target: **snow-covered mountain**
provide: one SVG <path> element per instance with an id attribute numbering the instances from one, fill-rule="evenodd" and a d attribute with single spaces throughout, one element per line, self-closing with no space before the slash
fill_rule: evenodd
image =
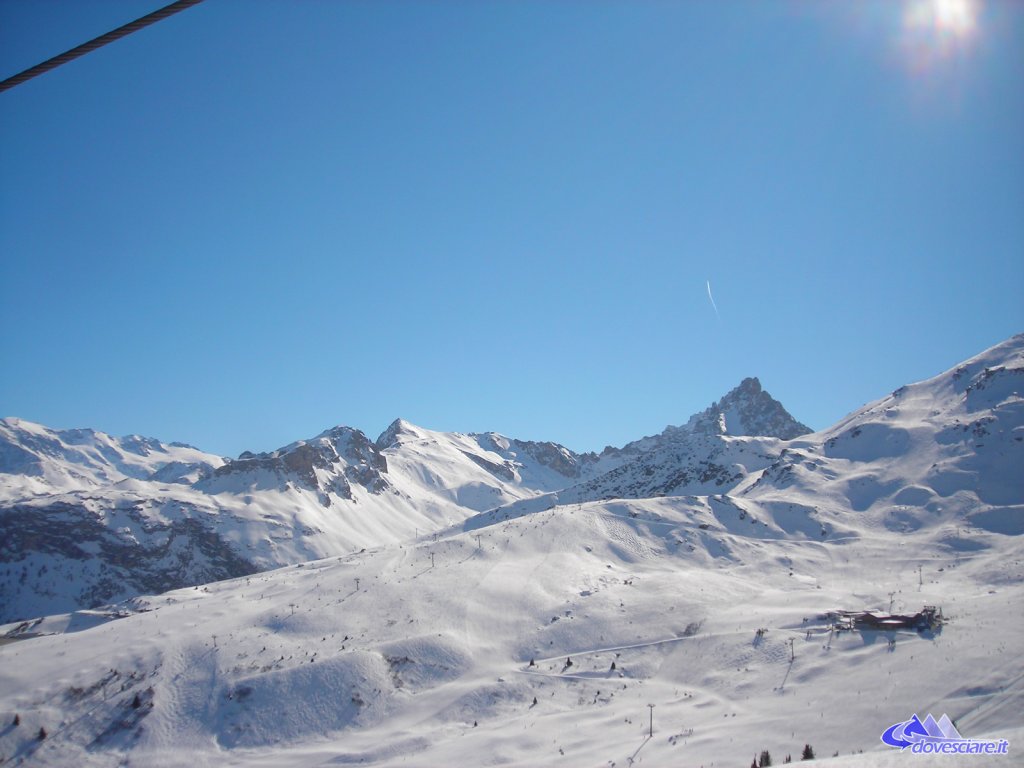
<path id="1" fill-rule="evenodd" d="M 59 431 L 14 418 L 0 424 L 0 621 L 94 606 L 135 595 L 238 576 L 265 569 L 399 541 L 462 521 L 476 513 L 516 503 L 554 505 L 558 492 L 571 499 L 630 498 L 727 488 L 779 455 L 780 437 L 807 431 L 751 378 L 681 427 L 598 453 L 578 454 L 556 443 L 517 440 L 496 433 L 468 434 L 434 432 L 398 419 L 374 442 L 358 429 L 340 426 L 268 453 L 244 453 L 232 461 L 186 446 L 133 436 L 118 438 L 91 430 Z M 730 436 L 761 434 L 772 436 L 761 442 L 730 443 Z"/>
<path id="2" fill-rule="evenodd" d="M 327 558 L 109 606 L 8 625 L 0 655 L 0 757 L 32 764 L 121 765 L 628 765 L 745 765 L 764 749 L 779 763 L 808 744 L 837 766 L 938 765 L 884 746 L 878 738 L 893 723 L 945 714 L 963 736 L 1009 743 L 1009 755 L 935 757 L 944 765 L 1015 765 L 1019 760 L 1024 681 L 1012 662 L 1024 624 L 1024 391 L 1024 338 L 1021 334 L 932 379 L 901 388 L 821 432 L 791 436 L 749 412 L 721 408 L 635 446 L 584 458 L 558 446 L 487 435 L 442 434 L 397 421 L 376 442 L 344 427 L 265 455 L 243 455 L 188 485 L 128 477 L 109 486 L 11 502 L 44 510 L 57 503 L 95 503 L 94 517 L 122 515 L 112 529 L 134 517 L 109 506 L 135 492 L 144 523 L 191 498 L 195 514 L 232 552 L 285 556 L 350 543 Z M 830 611 L 914 614 L 927 604 L 941 607 L 946 623 L 918 630 L 883 625 L 842 630 Z M 359 535 L 393 537 L 354 551 L 351 540 Z M 256 540 L 280 525 L 273 547 Z M 738 435 L 758 428 L 777 435 Z M 300 532 L 315 519 L 321 532 Z"/>
<path id="3" fill-rule="evenodd" d="M 620 449 L 606 448 L 600 455 L 589 454 L 576 458 L 577 463 L 591 471 L 578 472 L 571 477 L 572 482 L 555 491 L 515 502 L 499 512 L 503 516 L 517 515 L 561 504 L 619 498 L 636 499 L 675 495 L 691 495 L 728 492 L 778 459 L 786 449 L 786 440 L 810 433 L 810 429 L 798 421 L 777 401 L 764 391 L 757 378 L 748 378 L 718 401 L 693 416 L 683 426 L 669 426 L 662 433 L 633 441 Z"/>
<path id="4" fill-rule="evenodd" d="M 764 471 L 737 488 L 736 497 L 774 503 L 798 503 L 830 513 L 838 525 L 851 511 L 897 533 L 940 525 L 948 536 L 958 536 L 966 530 L 983 530 L 1006 535 L 1024 534 L 1024 335 L 1018 335 L 943 373 L 925 381 L 901 387 L 886 397 L 860 408 L 831 428 L 790 441 L 785 451 Z"/>
<path id="5" fill-rule="evenodd" d="M 716 403 L 692 417 L 686 426 L 690 431 L 737 436 L 762 436 L 789 439 L 811 432 L 810 428 L 794 419 L 783 406 L 761 387 L 760 381 L 756 377 L 744 379 L 741 384 Z"/>
<path id="6" fill-rule="evenodd" d="M 0 423 L 0 500 L 10 500 L 36 496 L 44 496 L 66 491 L 86 490 L 109 486 L 127 479 L 189 484 L 209 475 L 225 463 L 224 459 L 181 443 L 164 444 L 157 440 L 134 435 L 118 438 L 90 429 L 55 430 L 17 418 L 4 418 Z"/>
<path id="7" fill-rule="evenodd" d="M 272 452 L 225 459 L 189 447 L 136 436 L 117 438 L 90 430 L 58 431 L 13 418 L 0 423 L 0 620 L 22 619 L 235 576 L 405 540 L 461 523 L 514 517 L 571 503 L 673 496 L 720 497 L 719 506 L 739 516 L 755 500 L 763 510 L 783 506 L 789 523 L 776 526 L 810 531 L 842 530 L 847 509 L 887 515 L 881 524 L 902 530 L 936 517 L 1019 533 L 1021 515 L 1006 501 L 1020 498 L 1014 469 L 1021 465 L 1019 386 L 1022 346 L 1018 336 L 933 379 L 906 387 L 855 412 L 834 427 L 813 435 L 751 378 L 682 425 L 600 453 L 578 454 L 556 443 L 523 441 L 496 434 L 440 433 L 398 419 L 374 441 L 357 429 L 340 426 Z"/>

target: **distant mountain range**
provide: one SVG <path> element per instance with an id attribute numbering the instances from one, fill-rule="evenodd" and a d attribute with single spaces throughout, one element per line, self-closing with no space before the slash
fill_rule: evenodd
<path id="1" fill-rule="evenodd" d="M 681 426 L 599 453 L 576 453 L 557 443 L 519 440 L 494 433 L 466 434 L 431 431 L 398 419 L 374 441 L 357 429 L 339 426 L 274 451 L 226 459 L 186 445 L 133 436 L 118 438 L 88 429 L 56 430 L 14 418 L 0 420 L 0 623 L 73 610 L 398 542 L 459 526 L 467 529 L 552 508 L 600 500 L 691 496 L 712 525 L 770 537 L 826 538 L 841 535 L 849 515 L 876 515 L 879 525 L 897 532 L 927 525 L 973 526 L 1005 535 L 1024 533 L 1024 335 L 1019 335 L 934 378 L 904 387 L 858 410 L 831 428 L 812 434 L 751 377 Z"/>

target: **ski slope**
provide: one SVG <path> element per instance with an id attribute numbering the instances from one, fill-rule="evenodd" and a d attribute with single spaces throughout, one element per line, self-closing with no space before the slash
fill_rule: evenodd
<path id="1" fill-rule="evenodd" d="M 755 538 L 735 532 L 687 499 L 574 504 L 466 531 L 457 528 L 396 545 L 134 601 L 115 619 L 80 614 L 49 619 L 23 631 L 55 633 L 0 646 L 0 713 L 7 722 L 18 712 L 22 725 L 1 732 L 0 753 L 34 764 L 118 765 L 127 752 L 134 763 L 152 765 L 587 765 L 740 764 L 765 748 L 778 760 L 810 742 L 819 756 L 860 751 L 885 755 L 879 736 L 886 727 L 917 712 L 947 713 L 969 737 L 1018 738 L 1024 690 L 1020 671 L 1005 663 L 1024 628 L 1020 609 L 1024 566 L 1020 538 L 976 531 L 974 549 L 958 550 L 926 530 L 898 536 L 866 526 L 834 541 Z M 950 619 L 934 636 L 911 631 L 830 633 L 821 615 L 833 609 L 888 609 L 891 595 L 895 612 L 938 603 Z M 655 735 L 648 740 L 649 704 L 654 704 Z M 50 734 L 42 743 L 33 739 L 40 726 Z"/>

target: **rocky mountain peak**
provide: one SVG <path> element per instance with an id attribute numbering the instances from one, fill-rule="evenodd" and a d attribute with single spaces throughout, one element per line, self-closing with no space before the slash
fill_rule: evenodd
<path id="1" fill-rule="evenodd" d="M 732 392 L 741 392 L 748 393 L 755 396 L 763 391 L 760 381 L 757 377 L 747 377 L 742 380 L 739 386 L 735 388 Z"/>
<path id="2" fill-rule="evenodd" d="M 749 377 L 742 380 L 740 384 L 703 411 L 691 417 L 685 428 L 691 431 L 709 434 L 721 434 L 737 436 L 761 436 L 791 439 L 812 432 L 810 428 L 797 420 L 762 387 L 758 377 Z"/>
<path id="3" fill-rule="evenodd" d="M 415 436 L 417 433 L 417 429 L 414 425 L 402 418 L 396 418 L 377 439 L 375 443 L 378 449 L 382 450 L 397 445 L 400 441 L 400 436 Z"/>
<path id="4" fill-rule="evenodd" d="M 287 484 L 293 482 L 300 487 L 317 492 L 320 503 L 325 507 L 331 506 L 331 494 L 350 501 L 353 497 L 351 483 L 357 483 L 372 493 L 381 493 L 389 484 L 384 476 L 388 470 L 386 459 L 362 431 L 345 426 L 338 426 L 327 430 L 311 440 L 301 440 L 272 452 L 262 453 L 243 452 L 238 459 L 228 462 L 214 473 L 212 481 L 201 486 L 206 491 L 223 488 L 225 479 L 241 476 L 251 478 L 244 484 L 252 485 L 260 474 L 274 482 Z"/>

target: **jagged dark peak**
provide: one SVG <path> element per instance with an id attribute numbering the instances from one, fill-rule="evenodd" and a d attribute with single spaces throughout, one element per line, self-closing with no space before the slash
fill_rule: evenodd
<path id="1" fill-rule="evenodd" d="M 317 492 L 322 506 L 331 506 L 330 494 L 352 500 L 352 489 L 350 481 L 363 486 L 372 493 L 379 493 L 389 485 L 383 476 L 388 470 L 387 462 L 377 445 L 360 430 L 345 426 L 336 426 L 311 439 L 297 441 L 274 451 L 256 454 L 247 451 L 214 472 L 214 479 L 222 480 L 233 475 L 243 475 L 262 472 L 282 479 L 293 478 L 300 486 Z"/>
<path id="2" fill-rule="evenodd" d="M 377 438 L 376 443 L 377 448 L 381 450 L 397 445 L 401 440 L 402 436 L 410 437 L 419 436 L 419 428 L 410 422 L 402 418 L 398 418 L 393 421 L 381 435 Z"/>
<path id="3" fill-rule="evenodd" d="M 812 432 L 810 428 L 797 420 L 775 399 L 763 388 L 758 378 L 749 377 L 742 380 L 740 384 L 706 409 L 690 418 L 684 429 L 694 432 L 740 436 L 760 436 L 790 439 Z"/>
<path id="4" fill-rule="evenodd" d="M 333 447 L 320 445 L 316 442 L 298 441 L 271 452 L 255 453 L 248 451 L 241 453 L 237 459 L 229 462 L 217 470 L 217 475 L 222 476 L 240 472 L 253 471 L 257 469 L 298 471 L 308 476 L 313 467 L 326 467 L 338 461 L 338 456 Z"/>
<path id="5" fill-rule="evenodd" d="M 339 425 L 326 430 L 313 438 L 296 441 L 273 451 L 257 453 L 249 451 L 242 452 L 234 463 L 238 469 L 245 462 L 273 460 L 299 456 L 311 459 L 315 454 L 318 458 L 314 460 L 318 466 L 335 463 L 341 458 L 352 460 L 368 459 L 373 463 L 377 463 L 378 447 L 360 429 Z"/>
<path id="6" fill-rule="evenodd" d="M 369 439 L 363 431 L 355 428 L 344 426 L 336 426 L 320 434 L 312 441 L 325 446 L 329 444 L 338 455 L 345 456 L 352 454 L 376 454 L 378 449 L 374 442 Z"/>
<path id="7" fill-rule="evenodd" d="M 355 435 L 361 435 L 365 436 L 361 430 L 351 427 L 343 425 L 337 425 L 320 433 L 315 439 L 325 438 L 333 440 L 342 439 L 347 439 Z"/>
<path id="8" fill-rule="evenodd" d="M 331 455 L 342 453 L 341 447 L 350 443 L 361 444 L 370 444 L 369 440 L 361 430 L 347 426 L 339 425 L 326 430 L 315 437 L 307 439 L 300 439 L 272 451 L 260 452 L 244 451 L 239 455 L 238 460 L 277 458 L 298 452 L 305 453 L 311 451 L 325 452 Z"/>
<path id="9" fill-rule="evenodd" d="M 744 392 L 756 395 L 763 391 L 760 381 L 757 377 L 747 377 L 742 380 L 740 384 L 729 393 Z"/>

